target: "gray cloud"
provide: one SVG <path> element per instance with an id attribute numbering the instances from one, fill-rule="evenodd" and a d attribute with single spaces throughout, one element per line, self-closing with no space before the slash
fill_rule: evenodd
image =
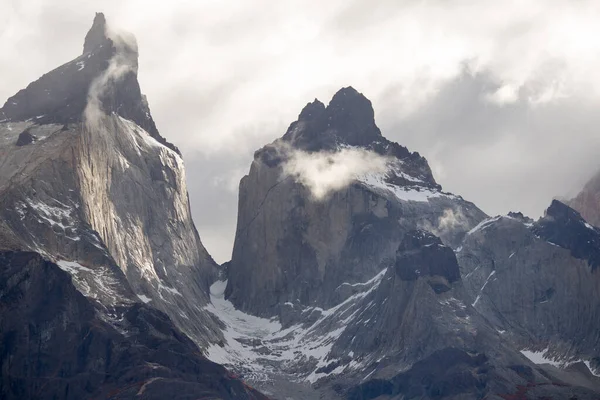
<path id="1" fill-rule="evenodd" d="M 218 261 L 229 259 L 235 226 L 237 202 L 236 183 L 249 167 L 254 150 L 282 135 L 304 105 L 316 97 L 326 102 L 339 87 L 353 85 L 373 101 L 377 122 L 386 136 L 428 157 L 438 181 L 446 188 L 474 201 L 488 213 L 497 214 L 516 208 L 536 217 L 554 196 L 570 195 L 596 170 L 600 136 L 596 132 L 600 91 L 600 9 L 595 1 L 545 0 L 507 3 L 499 8 L 496 1 L 414 2 L 348 0 L 275 2 L 263 0 L 249 2 L 112 0 L 84 2 L 72 0 L 43 1 L 0 0 L 0 74 L 3 78 L 0 98 L 7 98 L 36 78 L 81 53 L 84 37 L 96 11 L 104 11 L 111 23 L 136 35 L 140 50 L 139 79 L 161 133 L 184 151 L 193 211 L 202 239 Z"/>

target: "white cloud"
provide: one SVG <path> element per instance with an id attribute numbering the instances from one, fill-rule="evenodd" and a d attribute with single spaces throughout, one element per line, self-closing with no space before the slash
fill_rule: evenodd
<path id="1" fill-rule="evenodd" d="M 455 231 L 460 228 L 465 229 L 470 225 L 469 221 L 460 209 L 455 210 L 450 208 L 444 210 L 444 213 L 438 219 L 437 224 L 433 224 L 427 221 L 422 224 L 421 228 L 430 232 L 437 236 L 442 236 L 450 232 Z"/>
<path id="2" fill-rule="evenodd" d="M 115 53 L 109 61 L 108 67 L 97 77 L 92 82 L 88 90 L 87 101 L 83 116 L 87 128 L 91 130 L 98 130 L 101 125 L 101 120 L 105 115 L 101 105 L 101 98 L 110 85 L 114 85 L 127 73 L 137 71 L 137 44 L 134 36 L 129 33 L 116 30 L 107 24 L 104 34 L 112 40 L 116 50 Z"/>
<path id="3" fill-rule="evenodd" d="M 64 59 L 65 49 L 46 50 L 47 37 L 69 25 L 74 30 L 69 39 L 78 50 L 94 11 L 104 11 L 113 24 L 135 33 L 141 46 L 141 81 L 162 132 L 182 147 L 211 152 L 237 146 L 247 127 L 263 126 L 275 122 L 289 123 L 305 102 L 316 97 L 326 100 L 340 87 L 352 85 L 365 93 L 379 110 L 383 97 L 395 107 L 398 117 L 412 113 L 436 94 L 441 86 L 460 75 L 465 67 L 474 73 L 489 73 L 500 89 L 487 94 L 499 104 L 514 102 L 525 87 L 532 102 L 545 102 L 581 92 L 595 96 L 600 93 L 600 3 L 593 1 L 544 0 L 506 1 L 499 8 L 497 1 L 377 2 L 334 0 L 325 3 L 315 0 L 294 0 L 274 3 L 266 0 L 219 2 L 213 0 L 164 2 L 143 0 L 82 2 L 62 0 L 52 4 L 39 0 L 11 6 L 1 39 L 4 51 L 0 58 L 2 76 L 22 76 L 8 81 L 0 91 L 5 98 Z M 56 26 L 45 20 L 51 11 L 73 24 Z M 274 130 L 262 130 L 260 134 L 266 143 L 281 133 Z M 26 34 L 27 46 L 17 45 L 19 34 Z"/>
<path id="4" fill-rule="evenodd" d="M 283 175 L 290 176 L 310 190 L 315 200 L 323 200 L 333 192 L 343 189 L 349 185 L 358 177 L 370 173 L 379 173 L 387 171 L 389 159 L 374 152 L 356 148 L 345 148 L 335 152 L 318 152 L 310 153 L 292 149 L 283 167 Z"/>
<path id="5" fill-rule="evenodd" d="M 502 106 L 503 105 L 510 104 L 515 102 L 519 100 L 519 95 L 518 88 L 513 85 L 506 84 L 496 90 L 495 92 L 487 94 L 486 99 L 492 103 Z"/>

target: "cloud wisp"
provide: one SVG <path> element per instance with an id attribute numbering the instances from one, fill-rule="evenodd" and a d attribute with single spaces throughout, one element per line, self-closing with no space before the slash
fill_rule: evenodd
<path id="1" fill-rule="evenodd" d="M 390 159 L 374 152 L 356 148 L 344 148 L 336 152 L 316 152 L 310 153 L 298 150 L 288 151 L 287 159 L 283 166 L 283 176 L 290 176 L 309 189 L 314 199 L 318 201 L 325 199 L 334 192 L 344 189 L 359 177 L 369 173 L 382 173 L 387 170 Z"/>
<path id="2" fill-rule="evenodd" d="M 116 50 L 109 62 L 108 67 L 97 77 L 92 82 L 89 89 L 87 97 L 87 102 L 83 117 L 86 128 L 90 130 L 96 130 L 100 129 L 102 119 L 107 115 L 102 108 L 102 98 L 111 85 L 115 84 L 126 74 L 132 72 L 137 74 L 137 44 L 134 36 L 125 32 L 119 32 L 106 25 L 105 28 L 105 35 L 112 40 Z"/>

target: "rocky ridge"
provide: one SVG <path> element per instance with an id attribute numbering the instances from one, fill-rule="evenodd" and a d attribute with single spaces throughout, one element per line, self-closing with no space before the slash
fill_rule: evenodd
<path id="1" fill-rule="evenodd" d="M 600 383 L 587 368 L 571 370 L 557 366 L 540 366 L 531 360 L 523 342 L 516 341 L 482 311 L 481 287 L 487 283 L 473 280 L 485 272 L 470 274 L 465 265 L 466 245 L 493 220 L 459 196 L 441 191 L 424 158 L 384 138 L 374 122 L 371 103 L 353 88 L 340 89 L 327 107 L 317 100 L 307 105 L 283 137 L 257 151 L 248 175 L 241 180 L 237 232 L 232 261 L 228 265 L 228 281 L 213 286 L 213 313 L 226 319 L 226 347 L 209 347 L 209 356 L 243 374 L 253 385 L 278 397 L 367 399 L 374 398 L 511 398 L 522 394 L 528 398 L 595 398 Z M 336 163 L 336 156 L 350 149 L 385 157 L 385 169 L 357 173 L 348 184 L 317 198 L 302 177 L 285 172 L 298 154 L 314 161 L 324 156 L 328 163 Z M 509 218 L 524 226 L 533 222 L 516 212 Z M 513 301 L 519 302 L 519 294 L 512 292 Z"/>
<path id="2" fill-rule="evenodd" d="M 600 231 L 585 221 L 577 212 L 555 199 L 547 210 L 545 216 L 536 222 L 507 216 L 499 216 L 486 220 L 468 234 L 457 254 L 466 286 L 474 298 L 473 306 L 520 349 L 536 354 L 547 362 L 559 365 L 567 365 L 579 362 L 585 362 L 593 373 L 600 375 L 599 353 L 600 339 L 597 324 L 600 319 L 600 276 L 597 269 L 598 242 Z"/>
<path id="3" fill-rule="evenodd" d="M 208 289 L 219 269 L 202 245 L 191 219 L 182 159 L 176 148 L 159 135 L 137 81 L 137 47 L 131 38 L 111 32 L 103 15 L 98 13 L 84 43 L 84 54 L 46 74 L 9 99 L 0 110 L 0 214 L 1 286 L 0 295 L 3 381 L 0 394 L 2 398 L 155 398 L 193 398 L 252 399 L 265 398 L 221 367 L 204 358 L 200 349 L 223 338 L 219 322 L 203 308 L 209 301 Z"/>

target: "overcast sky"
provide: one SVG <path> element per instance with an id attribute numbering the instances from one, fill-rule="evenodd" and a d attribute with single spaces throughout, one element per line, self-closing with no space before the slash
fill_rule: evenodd
<path id="1" fill-rule="evenodd" d="M 0 0 L 0 103 L 47 71 L 80 55 L 84 38 L 96 11 L 104 12 L 110 24 L 136 34 L 140 51 L 139 79 L 161 134 L 183 149 L 193 213 L 204 245 L 219 262 L 230 258 L 237 211 L 237 187 L 240 178 L 248 171 L 254 150 L 282 135 L 306 103 L 317 97 L 326 103 L 340 87 L 352 85 L 373 101 L 377 122 L 385 136 L 425 155 L 444 189 L 461 195 L 492 215 L 518 210 L 537 218 L 554 197 L 573 195 L 600 166 L 600 112 L 600 2 L 577 0 L 503 1 L 293 0 L 187 1 L 111 0 L 95 1 L 63 0 Z"/>

